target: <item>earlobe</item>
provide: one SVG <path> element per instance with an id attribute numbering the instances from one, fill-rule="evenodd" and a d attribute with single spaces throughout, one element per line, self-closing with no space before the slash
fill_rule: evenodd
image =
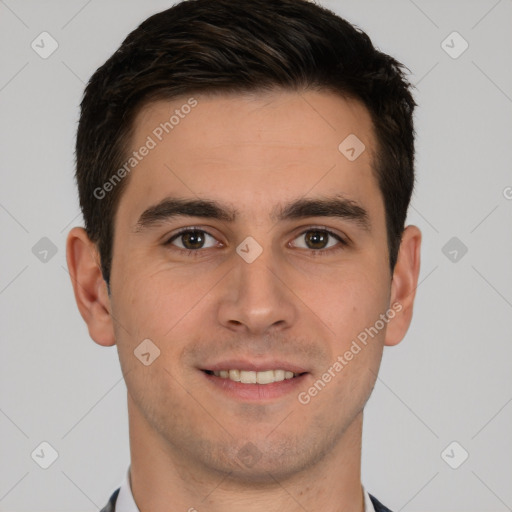
<path id="1" fill-rule="evenodd" d="M 396 265 L 393 274 L 390 299 L 390 307 L 394 307 L 397 312 L 394 318 L 389 321 L 386 332 L 385 345 L 390 346 L 397 345 L 404 337 L 410 325 L 412 318 L 413 307 L 418 281 L 420 266 L 421 232 L 416 226 L 411 225 L 406 227 L 403 233 Z"/>
<path id="2" fill-rule="evenodd" d="M 110 300 L 108 294 L 107 287 L 102 275 L 99 263 L 99 256 L 95 244 L 91 241 L 83 228 L 74 227 L 68 235 L 66 247 L 68 268 L 70 274 L 76 302 L 81 315 L 87 325 L 91 338 L 101 346 L 111 346 L 115 344 L 115 339 L 112 318 L 110 312 Z"/>

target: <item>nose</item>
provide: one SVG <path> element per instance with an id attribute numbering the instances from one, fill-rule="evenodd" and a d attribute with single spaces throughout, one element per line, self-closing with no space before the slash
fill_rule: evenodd
<path id="1" fill-rule="evenodd" d="M 297 315 L 296 297 L 286 280 L 286 276 L 283 271 L 284 262 L 275 257 L 270 249 L 263 251 L 254 261 L 246 260 L 237 253 L 233 255 L 233 268 L 223 280 L 218 315 L 219 322 L 225 327 L 240 333 L 255 335 L 267 334 L 272 330 L 289 328 L 296 321 Z"/>

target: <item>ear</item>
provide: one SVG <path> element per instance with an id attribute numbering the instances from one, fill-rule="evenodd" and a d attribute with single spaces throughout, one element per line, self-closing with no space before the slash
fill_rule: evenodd
<path id="1" fill-rule="evenodd" d="M 384 345 L 388 346 L 393 346 L 398 344 L 404 337 L 411 323 L 413 310 L 413 306 L 418 280 L 420 265 L 421 231 L 415 226 L 411 225 L 406 227 L 402 235 L 397 262 L 394 269 L 391 287 L 390 302 L 390 309 L 396 312 L 395 316 L 390 320 L 387 326 Z"/>
<path id="2" fill-rule="evenodd" d="M 111 346 L 115 344 L 115 339 L 111 313 L 111 309 L 106 282 L 103 278 L 100 267 L 100 258 L 96 245 L 91 241 L 83 228 L 75 227 L 68 234 L 66 247 L 68 267 L 78 308 L 82 317 L 87 325 L 90 336 L 98 344 L 104 346 Z"/>

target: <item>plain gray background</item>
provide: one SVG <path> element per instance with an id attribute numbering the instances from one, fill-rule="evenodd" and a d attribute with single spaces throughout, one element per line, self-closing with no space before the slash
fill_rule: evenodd
<path id="1" fill-rule="evenodd" d="M 416 87 L 417 185 L 408 219 L 423 231 L 422 267 L 413 323 L 404 341 L 395 348 L 386 348 L 379 378 L 364 415 L 362 483 L 393 511 L 512 511 L 512 228 L 512 93 L 511 43 L 512 1 L 334 0 L 320 2 L 368 32 L 376 46 L 407 64 Z M 71 226 L 82 224 L 74 182 L 74 144 L 80 99 L 87 79 L 117 48 L 126 35 L 148 16 L 172 5 L 167 1 L 74 0 L 70 1 L 0 0 L 0 120 L 1 160 L 0 219 L 2 234 L 0 288 L 1 328 L 0 391 L 0 511 L 92 511 L 100 509 L 123 478 L 129 463 L 126 394 L 115 347 L 101 348 L 91 340 L 75 305 L 65 259 L 65 238 Z M 58 453 L 58 459 L 44 470 L 30 456 L 46 440 Z M 46 30 L 58 44 L 57 50 L 45 59 L 30 47 Z M 56 254 L 40 254 L 44 236 L 55 245 Z M 460 463 L 466 450 L 470 456 L 456 470 L 449 466 Z"/>

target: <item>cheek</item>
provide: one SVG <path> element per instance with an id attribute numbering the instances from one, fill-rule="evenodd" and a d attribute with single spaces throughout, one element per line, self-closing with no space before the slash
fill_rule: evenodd
<path id="1" fill-rule="evenodd" d="M 364 406 L 374 386 L 381 360 L 387 323 L 381 320 L 381 315 L 385 315 L 388 310 L 389 287 L 386 283 L 386 278 L 378 277 L 383 273 L 369 271 L 372 266 L 364 266 L 364 271 L 353 267 L 346 274 L 337 276 L 318 298 L 322 303 L 331 330 L 329 362 L 315 378 L 321 381 L 304 390 L 304 401 L 311 400 L 314 409 L 320 411 L 327 409 L 332 412 L 332 404 L 336 403 L 338 419 L 342 423 L 348 410 L 354 414 Z"/>
<path id="2" fill-rule="evenodd" d="M 162 352 L 167 351 L 178 352 L 187 342 L 183 335 L 184 326 L 194 318 L 204 318 L 206 297 L 218 278 L 214 272 L 204 273 L 200 275 L 191 268 L 171 268 L 168 263 L 155 267 L 150 267 L 146 265 L 127 265 L 123 270 L 124 279 L 119 281 L 113 291 L 112 307 L 114 316 L 120 324 L 117 329 L 119 350 L 132 351 L 141 341 L 150 338 Z"/>
<path id="3" fill-rule="evenodd" d="M 324 284 L 315 288 L 311 287 L 303 290 L 308 304 L 325 324 L 331 329 L 331 334 L 336 336 L 336 344 L 342 346 L 360 332 L 374 323 L 379 319 L 379 315 L 387 310 L 390 285 L 386 281 L 383 273 L 370 265 L 360 264 L 345 267 L 336 272 L 330 273 L 328 280 L 324 280 Z"/>

